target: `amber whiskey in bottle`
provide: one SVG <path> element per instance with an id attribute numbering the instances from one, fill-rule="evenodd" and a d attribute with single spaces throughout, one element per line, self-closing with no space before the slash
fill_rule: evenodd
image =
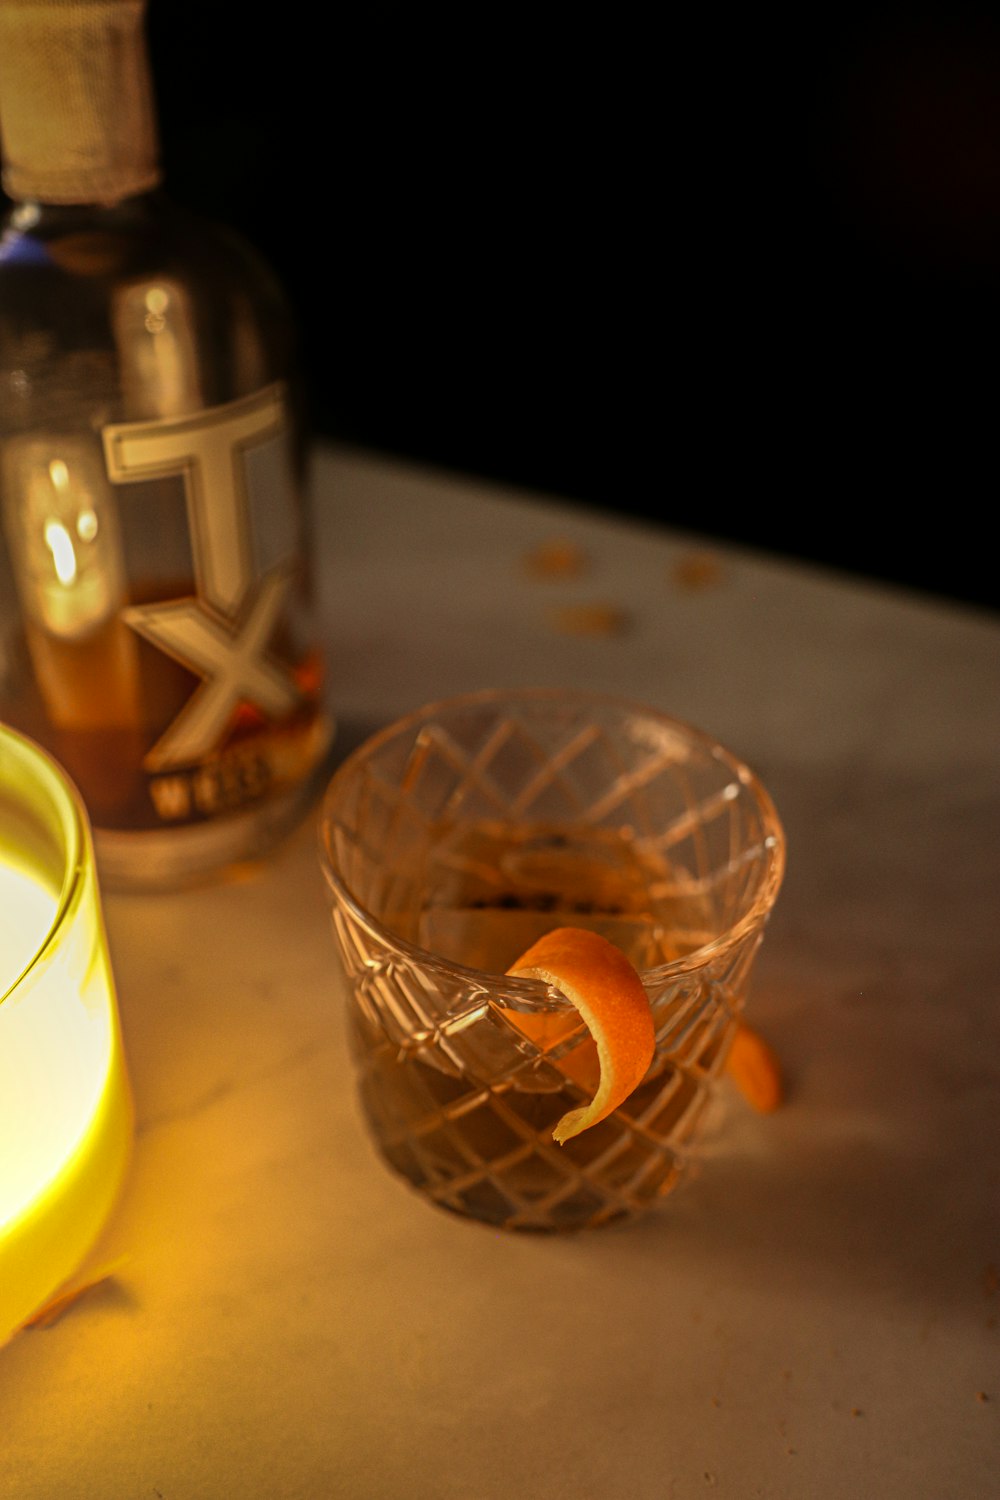
<path id="1" fill-rule="evenodd" d="M 201 878 L 260 854 L 304 813 L 325 770 L 333 732 L 314 615 L 292 333 L 282 292 L 249 248 L 174 205 L 161 189 L 143 0 L 0 0 L 0 137 L 4 189 L 12 202 L 0 237 L 0 717 L 45 745 L 76 780 L 92 818 L 101 876 L 110 885 L 159 888 Z"/>

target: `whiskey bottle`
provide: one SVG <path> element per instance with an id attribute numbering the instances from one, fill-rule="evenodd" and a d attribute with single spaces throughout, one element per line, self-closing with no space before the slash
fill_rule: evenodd
<path id="1" fill-rule="evenodd" d="M 0 237 L 0 718 L 48 747 L 76 781 L 91 814 L 101 876 L 109 885 L 160 888 L 203 877 L 261 853 L 303 814 L 326 768 L 333 730 L 325 698 L 309 571 L 303 454 L 290 323 L 281 292 L 249 248 L 181 209 L 161 192 L 143 0 L 0 0 L 0 153 L 9 208 Z"/>

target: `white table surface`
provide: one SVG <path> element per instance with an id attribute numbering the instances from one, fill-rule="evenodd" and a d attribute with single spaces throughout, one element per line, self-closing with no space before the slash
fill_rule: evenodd
<path id="1" fill-rule="evenodd" d="M 754 973 L 748 1013 L 785 1059 L 790 1097 L 777 1115 L 756 1117 L 736 1096 L 698 1174 L 642 1221 L 571 1237 L 520 1237 L 462 1221 L 426 1205 L 376 1160 L 355 1108 L 343 1024 L 344 995 L 324 903 L 312 815 L 270 859 L 239 881 L 166 897 L 107 896 L 106 912 L 139 1121 L 127 1190 L 97 1258 L 128 1257 L 118 1276 L 81 1298 L 51 1329 L 24 1331 L 0 1353 L 0 1493 L 4 1500 L 501 1500 L 684 1500 L 688 1497 L 802 1497 L 806 1500 L 994 1500 L 1000 1493 L 1000 619 L 348 451 L 323 451 L 316 463 L 317 545 L 340 748 L 429 698 L 483 686 L 573 684 L 624 693 L 704 726 L 751 763 L 770 787 L 788 829 L 788 877 Z M 537 580 L 523 569 L 524 553 L 554 536 L 578 542 L 592 565 L 580 578 Z M 559 629 L 559 608 L 594 602 L 630 611 L 626 632 L 588 637 Z M 710 551 L 719 570 L 698 589 L 678 582 L 677 564 Z"/>

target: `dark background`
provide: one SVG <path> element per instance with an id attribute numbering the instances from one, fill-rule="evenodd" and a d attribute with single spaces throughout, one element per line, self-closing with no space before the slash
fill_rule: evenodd
<path id="1" fill-rule="evenodd" d="M 150 0 L 150 36 L 167 182 L 175 197 L 242 231 L 283 280 L 300 327 L 314 429 L 332 436 L 976 603 L 998 606 L 992 529 L 997 506 L 1000 222 L 1000 22 L 988 13 L 871 6 L 860 19 L 842 8 L 732 17 L 714 8 L 700 20 L 663 11 L 567 11 L 562 25 L 547 12 L 489 8 L 435 16 L 277 6 L 259 26 L 248 11 L 196 0 Z"/>

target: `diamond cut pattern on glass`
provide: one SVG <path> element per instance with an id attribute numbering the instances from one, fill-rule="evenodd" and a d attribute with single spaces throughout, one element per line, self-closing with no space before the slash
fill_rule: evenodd
<path id="1" fill-rule="evenodd" d="M 415 1188 L 444 1208 L 511 1228 L 545 1231 L 593 1226 L 633 1214 L 673 1188 L 697 1147 L 698 1126 L 741 1013 L 750 968 L 781 873 L 780 826 L 749 773 L 702 736 L 635 710 L 571 695 L 524 695 L 512 703 L 497 696 L 444 707 L 438 719 L 412 725 L 351 762 L 324 807 L 324 837 L 333 872 L 333 926 L 353 995 L 352 1043 L 363 1109 L 382 1156 Z M 527 1003 L 501 976 L 470 971 L 420 949 L 419 915 L 430 873 L 468 875 L 459 838 L 450 854 L 448 830 L 485 820 L 618 830 L 662 860 L 667 872 L 656 896 L 684 914 L 676 929 L 677 957 L 643 972 L 656 1025 L 656 1057 L 645 1081 L 612 1117 L 559 1148 L 551 1139 L 551 1128 L 565 1111 L 587 1101 L 589 1093 L 569 1075 L 579 1048 L 593 1046 L 585 1029 L 540 1048 L 503 1014 Z"/>

